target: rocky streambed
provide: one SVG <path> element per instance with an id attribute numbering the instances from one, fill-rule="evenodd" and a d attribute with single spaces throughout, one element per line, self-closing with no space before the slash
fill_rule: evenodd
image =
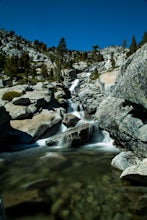
<path id="1" fill-rule="evenodd" d="M 40 219 L 45 220 L 49 219 L 53 220 L 60 219 L 77 219 L 81 220 L 98 219 L 102 220 L 107 219 L 144 220 L 147 213 L 146 210 L 146 199 L 147 187 L 140 185 L 132 185 L 127 182 L 118 180 L 121 172 L 110 166 L 111 160 L 116 155 L 116 151 L 110 151 L 106 148 L 100 146 L 92 150 L 83 148 L 71 150 L 72 149 L 48 149 L 48 147 L 31 149 L 11 154 L 3 155 L 3 164 L 1 160 L 0 190 L 3 198 L 3 203 L 8 219 L 25 220 L 33 220 Z"/>

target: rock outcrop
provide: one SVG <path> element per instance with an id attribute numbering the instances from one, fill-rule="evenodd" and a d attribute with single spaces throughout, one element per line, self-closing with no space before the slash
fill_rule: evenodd
<path id="1" fill-rule="evenodd" d="M 63 120 L 63 124 L 68 128 L 70 127 L 74 127 L 80 119 L 81 118 L 79 118 L 73 114 L 69 113 L 66 113 L 64 116 Z"/>
<path id="2" fill-rule="evenodd" d="M 135 103 L 147 109 L 147 90 L 146 86 L 147 84 L 147 42 L 142 48 L 138 49 L 135 54 L 131 55 L 127 60 L 122 66 L 121 69 L 120 74 L 118 77 L 117 85 L 113 93 L 113 96 L 123 98 L 128 101 L 132 103 Z"/>
<path id="3" fill-rule="evenodd" d="M 16 129 L 19 130 L 20 130 L 30 135 L 36 140 L 43 138 L 46 138 L 52 135 L 53 135 L 59 130 L 61 123 L 62 118 L 61 117 L 56 111 L 49 111 L 44 109 L 41 113 L 34 115 L 32 119 L 18 120 L 12 120 L 11 122 L 11 126 Z"/>
<path id="4" fill-rule="evenodd" d="M 14 145 L 25 144 L 30 144 L 34 142 L 34 141 L 33 137 L 28 134 L 18 130 L 14 129 L 10 126 L 10 116 L 9 114 L 3 106 L 0 106 L 0 146 L 0 152 L 7 151 L 13 151 L 15 147 L 14 146 Z M 19 150 L 18 148 L 17 150 Z"/>
<path id="5" fill-rule="evenodd" d="M 115 157 L 112 161 L 112 166 L 116 167 L 122 170 L 124 170 L 121 176 L 121 178 L 138 182 L 142 184 L 147 184 L 147 168 L 146 163 L 147 151 L 147 87 L 146 89 L 147 81 L 147 43 L 139 49 L 134 54 L 130 56 L 122 66 L 119 73 L 113 90 L 100 104 L 97 109 L 95 116 L 101 128 L 108 131 L 110 135 L 115 141 L 116 145 L 122 150 L 128 152 L 123 152 Z"/>
<path id="6" fill-rule="evenodd" d="M 137 154 L 143 157 L 147 157 L 147 111 L 147 91 L 146 87 L 147 83 L 147 44 L 146 44 L 141 48 L 127 60 L 121 69 L 117 82 L 116 86 L 113 92 L 101 103 L 96 112 L 95 116 L 101 128 L 107 130 L 115 141 L 117 145 L 128 150 L 134 151 Z"/>

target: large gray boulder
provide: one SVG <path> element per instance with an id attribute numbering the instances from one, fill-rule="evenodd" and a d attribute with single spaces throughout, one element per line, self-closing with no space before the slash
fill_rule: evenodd
<path id="1" fill-rule="evenodd" d="M 43 138 L 46 138 L 52 135 L 53 135 L 59 130 L 61 123 L 62 118 L 61 118 L 60 114 L 55 111 L 49 111 L 44 109 L 41 113 L 34 115 L 32 119 L 16 120 L 12 120 L 11 122 L 11 126 L 16 129 L 19 130 L 20 130 L 30 135 L 36 140 Z"/>
<path id="2" fill-rule="evenodd" d="M 130 166 L 123 171 L 123 173 L 122 173 L 120 178 L 134 181 L 145 184 L 146 186 L 147 184 L 147 159 L 144 159 L 143 161 L 136 165 Z"/>
<path id="3" fill-rule="evenodd" d="M 51 95 L 48 89 L 44 89 L 43 91 L 43 89 L 39 91 L 37 90 L 29 91 L 25 93 L 27 94 L 25 94 L 20 98 L 25 98 L 29 99 L 31 104 L 36 104 L 36 106 L 39 110 L 39 108 L 43 108 L 46 105 L 50 103 L 51 99 Z"/>
<path id="4" fill-rule="evenodd" d="M 6 110 L 10 113 L 11 117 L 11 119 L 16 120 L 28 119 L 32 117 L 35 113 L 39 112 L 44 108 L 48 108 L 52 109 L 54 107 L 58 107 L 58 103 L 57 102 L 54 98 L 48 88 L 42 88 L 42 90 L 39 90 L 25 91 L 25 94 L 24 94 L 19 97 L 13 99 L 12 102 L 7 102 L 5 105 Z M 13 90 L 13 87 L 12 88 Z"/>
<path id="5" fill-rule="evenodd" d="M 95 115 L 95 116 L 98 121 L 99 125 L 102 129 L 107 130 L 118 145 L 125 149 L 130 150 L 143 157 L 147 157 L 147 91 L 146 87 L 147 83 L 147 48 L 147 44 L 146 44 L 141 48 L 127 60 L 121 69 L 121 72 L 118 78 L 116 87 L 112 93 L 100 104 Z"/>
<path id="6" fill-rule="evenodd" d="M 75 69 L 65 69 L 63 73 L 65 77 L 65 80 L 69 80 L 67 81 L 70 82 L 74 80 L 75 78 L 76 80 L 77 74 L 77 70 Z"/>
<path id="7" fill-rule="evenodd" d="M 91 124 L 86 123 L 86 124 L 81 125 L 70 129 L 71 130 L 66 130 L 66 131 L 60 134 L 58 134 L 48 139 L 46 142 L 47 145 L 50 146 L 56 145 L 60 145 L 66 148 L 76 148 L 84 144 L 89 141 L 92 136 L 93 132 L 93 128 L 91 128 Z"/>
<path id="8" fill-rule="evenodd" d="M 31 109 L 27 106 L 19 105 L 15 105 L 11 102 L 8 102 L 5 106 L 6 109 L 10 114 L 12 120 L 20 120 L 28 118 L 31 118 L 33 114 L 32 113 L 29 109 Z"/>
<path id="9" fill-rule="evenodd" d="M 126 99 L 127 100 L 133 103 L 135 103 L 143 106 L 143 107 L 147 109 L 147 61 L 147 43 L 139 49 L 138 48 L 137 52 L 128 58 L 121 68 L 121 71 L 119 76 L 118 79 L 117 85 L 113 93 L 113 96 Z"/>
<path id="10" fill-rule="evenodd" d="M 7 151 L 19 150 L 19 147 L 15 147 L 18 146 L 20 143 L 20 145 L 29 144 L 33 143 L 34 141 L 33 137 L 27 134 L 26 133 L 13 128 L 10 125 L 10 116 L 8 112 L 6 111 L 5 107 L 1 106 L 0 107 L 0 147 L 0 152 Z"/>
<path id="11" fill-rule="evenodd" d="M 69 128 L 70 127 L 74 127 L 80 119 L 81 118 L 79 118 L 73 114 L 69 113 L 66 113 L 64 116 L 63 120 L 63 124 L 67 127 Z"/>
<path id="12" fill-rule="evenodd" d="M 98 108 L 97 112 L 96 112 L 95 116 L 101 128 L 108 131 L 110 134 L 110 136 L 114 139 L 116 144 L 122 148 L 126 150 L 133 151 L 138 155 L 145 157 L 147 157 L 147 148 L 146 133 L 144 133 L 146 129 L 146 127 L 141 119 L 137 118 L 131 114 L 132 109 L 133 111 L 133 106 L 131 105 L 126 105 L 126 103 L 124 99 L 112 97 L 109 96 L 109 97 L 102 102 Z"/>
<path id="13" fill-rule="evenodd" d="M 122 152 L 117 155 L 112 159 L 111 164 L 114 167 L 121 170 L 124 170 L 130 166 L 135 165 L 137 165 L 140 161 L 138 157 L 136 157 L 136 155 L 131 151 L 125 151 L 127 152 Z"/>

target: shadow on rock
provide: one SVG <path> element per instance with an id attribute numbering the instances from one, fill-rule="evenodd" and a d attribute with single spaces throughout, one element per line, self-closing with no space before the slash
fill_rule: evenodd
<path id="1" fill-rule="evenodd" d="M 9 219 L 11 219 L 26 216 L 30 216 L 35 215 L 39 213 L 49 214 L 50 207 L 49 203 L 43 202 L 39 202 L 28 201 L 21 203 L 11 207 L 8 208 L 7 207 L 5 211 L 8 218 Z"/>
<path id="2" fill-rule="evenodd" d="M 34 142 L 34 138 L 30 135 L 22 131 L 15 129 L 11 128 L 9 132 L 8 137 L 6 137 L 0 140 L 0 146 L 1 144 L 0 151 L 1 152 L 10 152 L 17 151 L 25 149 L 29 147 L 29 146 L 27 145 L 35 143 Z"/>

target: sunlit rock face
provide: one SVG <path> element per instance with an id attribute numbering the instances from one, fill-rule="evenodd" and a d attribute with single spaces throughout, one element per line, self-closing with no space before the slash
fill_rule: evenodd
<path id="1" fill-rule="evenodd" d="M 113 93 L 113 96 L 121 98 L 123 98 L 128 101 L 141 105 L 145 108 L 147 109 L 147 87 L 146 89 L 147 81 L 147 42 L 143 47 L 139 49 L 136 53 L 129 57 L 126 62 L 122 65 L 119 77 L 118 78 L 117 85 Z"/>
<path id="2" fill-rule="evenodd" d="M 41 111 L 41 113 L 37 114 L 30 119 L 18 120 L 12 120 L 11 123 L 12 127 L 16 129 L 20 130 L 30 135 L 36 140 L 37 140 L 40 138 L 45 138 L 56 133 L 59 129 L 61 124 L 61 116 L 55 111 L 49 111 L 44 109 L 44 110 Z"/>
<path id="3" fill-rule="evenodd" d="M 123 148 L 134 151 L 136 153 L 145 157 L 147 156 L 147 94 L 147 87 L 146 89 L 147 81 L 147 43 L 142 48 L 138 49 L 136 53 L 129 57 L 122 67 L 119 75 L 117 81 L 116 86 L 109 96 L 105 99 L 103 101 L 98 108 L 95 116 L 99 123 L 100 127 L 108 131 L 114 139 L 117 144 Z"/>

